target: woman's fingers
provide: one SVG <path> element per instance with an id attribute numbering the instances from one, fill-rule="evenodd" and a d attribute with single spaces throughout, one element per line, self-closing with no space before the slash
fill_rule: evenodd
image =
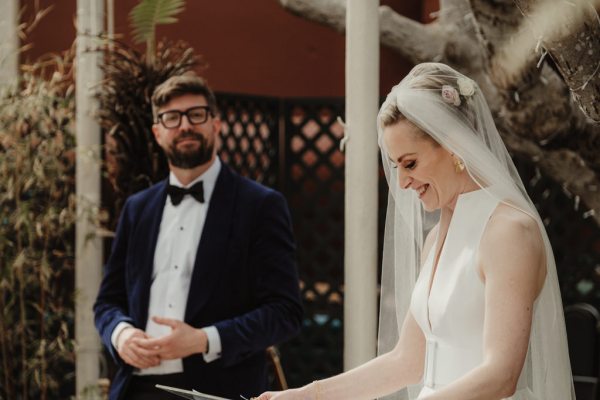
<path id="1" fill-rule="evenodd" d="M 263 393 L 258 397 L 252 399 L 259 400 L 269 400 L 278 392 L 266 392 L 264 393 Z"/>

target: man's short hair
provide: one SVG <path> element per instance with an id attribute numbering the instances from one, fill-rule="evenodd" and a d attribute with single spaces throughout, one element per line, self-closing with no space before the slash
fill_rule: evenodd
<path id="1" fill-rule="evenodd" d="M 213 116 L 217 113 L 216 99 L 214 94 L 203 78 L 192 74 L 186 74 L 171 77 L 156 87 L 151 98 L 153 115 L 153 120 L 156 121 L 157 117 L 158 109 L 168 103 L 173 99 L 188 94 L 201 95 L 206 98 L 210 111 Z"/>

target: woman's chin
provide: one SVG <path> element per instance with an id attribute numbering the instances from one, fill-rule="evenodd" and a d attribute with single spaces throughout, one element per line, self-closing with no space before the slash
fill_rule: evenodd
<path id="1" fill-rule="evenodd" d="M 425 198 L 422 198 L 421 201 L 423 208 L 425 211 L 430 212 L 436 211 L 440 207 L 438 205 L 426 200 Z"/>
<path id="2" fill-rule="evenodd" d="M 430 206 L 425 203 L 423 203 L 423 209 L 427 212 L 432 212 L 436 210 L 437 210 L 437 208 L 433 206 Z"/>

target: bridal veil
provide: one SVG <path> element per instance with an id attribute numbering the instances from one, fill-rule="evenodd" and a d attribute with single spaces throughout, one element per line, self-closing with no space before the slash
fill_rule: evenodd
<path id="1" fill-rule="evenodd" d="M 438 63 L 424 63 L 416 66 L 388 95 L 379 112 L 377 123 L 383 166 L 389 189 L 384 239 L 381 306 L 378 348 L 379 355 L 389 351 L 396 345 L 400 327 L 409 308 L 410 298 L 421 264 L 421 250 L 426 233 L 437 223 L 440 213 L 424 211 L 414 190 L 402 190 L 399 186 L 397 171 L 389 160 L 383 139 L 384 122 L 391 117 L 395 105 L 401 114 L 428 134 L 442 146 L 462 159 L 467 171 L 479 186 L 500 201 L 522 210 L 537 221 L 544 241 L 547 264 L 547 272 L 544 286 L 535 303 L 529 348 L 524 368 L 525 377 L 531 390 L 538 400 L 569 400 L 574 399 L 562 304 L 553 254 L 543 223 L 525 189 L 512 160 L 497 130 L 488 106 L 479 87 L 474 81 L 445 65 Z M 388 398 L 414 399 L 421 388 L 408 388 Z"/>

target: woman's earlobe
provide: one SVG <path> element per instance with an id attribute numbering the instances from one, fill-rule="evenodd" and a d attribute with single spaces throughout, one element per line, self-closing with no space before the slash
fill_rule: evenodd
<path id="1" fill-rule="evenodd" d="M 453 154 L 454 165 L 456 173 L 460 173 L 464 171 L 465 169 L 465 165 L 461 158 L 455 157 Z"/>

